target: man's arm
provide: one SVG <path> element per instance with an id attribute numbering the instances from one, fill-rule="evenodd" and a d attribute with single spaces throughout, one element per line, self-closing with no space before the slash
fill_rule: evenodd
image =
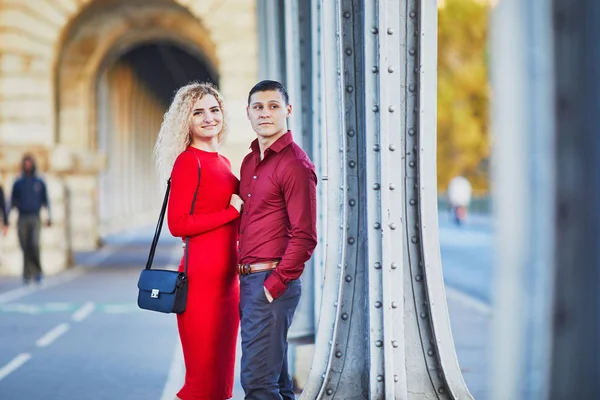
<path id="1" fill-rule="evenodd" d="M 47 224 L 49 227 L 51 224 L 52 219 L 51 217 L 51 213 L 48 195 L 47 192 L 47 188 L 45 182 L 40 179 L 40 181 L 42 185 L 42 195 L 41 193 L 42 199 L 41 198 L 42 203 L 42 207 L 43 206 L 46 208 L 48 217 Z"/>
<path id="2" fill-rule="evenodd" d="M 0 185 L 0 211 L 2 215 L 4 225 L 6 226 L 8 225 L 7 204 L 6 204 L 4 192 L 2 187 Z"/>
<path id="3" fill-rule="evenodd" d="M 290 225 L 291 238 L 282 259 L 277 268 L 265 281 L 264 287 L 274 299 L 282 295 L 287 288 L 287 282 L 297 279 L 301 276 L 305 264 L 310 258 L 317 243 L 316 222 L 316 188 L 317 180 L 313 165 L 296 159 L 279 172 L 282 174 L 282 190 Z"/>

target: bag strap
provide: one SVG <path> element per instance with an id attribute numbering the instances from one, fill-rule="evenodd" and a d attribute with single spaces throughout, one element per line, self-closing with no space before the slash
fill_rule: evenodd
<path id="1" fill-rule="evenodd" d="M 162 228 L 167 207 L 171 184 L 171 178 L 169 178 L 167 182 L 167 186 L 161 208 L 161 210 L 151 246 L 149 256 L 145 268 L 147 270 L 151 269 L 156 249 Z M 197 159 L 198 165 L 198 179 L 196 188 L 190 210 L 190 216 L 193 212 L 200 184 L 201 168 L 199 159 Z M 186 237 L 186 242 L 184 262 L 184 272 L 187 276 L 188 266 L 188 253 L 189 237 Z"/>

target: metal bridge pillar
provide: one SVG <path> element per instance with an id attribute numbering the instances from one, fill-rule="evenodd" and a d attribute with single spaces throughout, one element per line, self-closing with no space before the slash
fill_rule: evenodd
<path id="1" fill-rule="evenodd" d="M 451 333 L 443 283 L 438 238 L 436 174 L 436 112 L 437 0 L 341 0 L 333 1 L 313 0 L 311 10 L 312 28 L 310 73 L 299 74 L 294 88 L 310 86 L 320 95 L 313 94 L 312 144 L 320 176 L 321 203 L 320 244 L 323 254 L 315 268 L 318 278 L 325 277 L 315 297 L 321 300 L 313 364 L 302 399 L 471 399 L 458 367 Z M 286 49 L 288 63 L 292 54 L 306 54 Z M 286 80 L 290 80 L 294 70 L 288 66 Z M 284 29 L 299 29 L 295 24 Z"/>

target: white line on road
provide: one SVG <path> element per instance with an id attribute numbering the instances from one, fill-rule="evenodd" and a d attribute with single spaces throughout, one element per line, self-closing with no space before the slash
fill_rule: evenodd
<path id="1" fill-rule="evenodd" d="M 27 353 L 20 354 L 3 367 L 0 370 L 0 382 L 11 373 L 13 372 L 21 366 L 31 358 L 31 354 Z"/>
<path id="2" fill-rule="evenodd" d="M 62 323 L 50 331 L 42 337 L 36 341 L 36 346 L 41 347 L 45 347 L 51 344 L 58 338 L 65 333 L 70 329 L 69 323 Z"/>
<path id="3" fill-rule="evenodd" d="M 463 292 L 448 286 L 445 287 L 447 297 L 451 297 L 469 307 L 485 315 L 492 315 L 492 307 L 488 304 L 478 299 Z"/>
<path id="4" fill-rule="evenodd" d="M 73 314 L 72 319 L 77 322 L 81 322 L 82 320 L 86 318 L 93 312 L 95 308 L 95 304 L 92 302 L 87 302 Z"/>
<path id="5" fill-rule="evenodd" d="M 172 400 L 184 383 L 185 375 L 185 368 L 183 360 L 183 355 L 181 345 L 178 339 L 175 349 L 167 380 L 160 400 Z"/>

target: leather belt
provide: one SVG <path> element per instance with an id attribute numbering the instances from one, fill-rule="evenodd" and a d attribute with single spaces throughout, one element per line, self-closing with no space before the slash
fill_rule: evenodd
<path id="1" fill-rule="evenodd" d="M 247 264 L 238 264 L 238 275 L 249 275 L 253 273 L 261 272 L 265 271 L 274 270 L 280 262 L 278 261 L 268 261 L 264 262 L 255 263 Z"/>

